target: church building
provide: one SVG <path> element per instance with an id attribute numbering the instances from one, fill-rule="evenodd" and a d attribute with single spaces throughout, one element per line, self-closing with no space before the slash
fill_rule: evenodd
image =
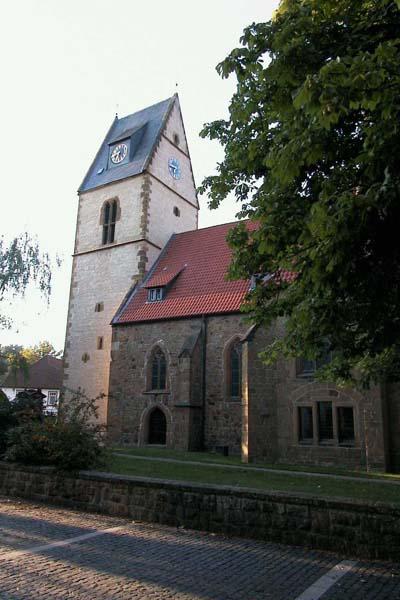
<path id="1" fill-rule="evenodd" d="M 231 254 L 225 239 L 234 222 L 198 230 L 198 204 L 187 142 L 177 94 L 170 99 L 113 122 L 79 190 L 79 204 L 66 339 L 64 385 L 68 395 L 79 389 L 99 403 L 101 420 L 106 423 L 109 439 L 114 444 L 132 446 L 157 445 L 186 450 L 209 450 L 242 456 L 243 461 L 262 460 L 271 462 L 330 465 L 351 468 L 386 469 L 400 468 L 400 411 L 397 386 L 382 386 L 361 392 L 315 381 L 313 375 L 317 366 L 313 361 L 281 359 L 274 366 L 264 366 L 258 355 L 268 342 L 283 334 L 283 322 L 278 322 L 267 331 L 251 324 L 240 309 L 251 282 L 225 280 Z"/>

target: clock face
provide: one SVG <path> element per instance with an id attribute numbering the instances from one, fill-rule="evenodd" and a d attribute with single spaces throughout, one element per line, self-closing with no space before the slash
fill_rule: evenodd
<path id="1" fill-rule="evenodd" d="M 170 158 L 168 162 L 168 166 L 170 175 L 176 180 L 180 179 L 181 175 L 181 170 L 179 162 L 176 158 Z"/>
<path id="2" fill-rule="evenodd" d="M 111 159 L 112 163 L 117 164 L 121 163 L 126 157 L 127 156 L 128 148 L 126 144 L 122 143 L 117 145 L 113 148 L 111 155 Z"/>

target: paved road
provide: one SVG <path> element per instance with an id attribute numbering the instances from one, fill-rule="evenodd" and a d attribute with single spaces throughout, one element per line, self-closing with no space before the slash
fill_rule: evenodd
<path id="1" fill-rule="evenodd" d="M 102 599 L 128 600 L 135 599 L 170 600 L 318 600 L 367 600 L 400 599 L 400 564 L 347 561 L 333 554 L 274 544 L 226 537 L 156 525 L 137 523 L 122 519 L 83 513 L 21 502 L 0 499 L 0 600 L 98 600 Z"/>

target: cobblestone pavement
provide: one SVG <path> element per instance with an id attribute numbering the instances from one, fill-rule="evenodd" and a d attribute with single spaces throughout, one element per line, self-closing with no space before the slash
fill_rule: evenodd
<path id="1" fill-rule="evenodd" d="M 59 600 L 63 599 L 86 600 L 114 599 L 119 600 L 143 599 L 162 600 L 295 600 L 300 596 L 309 600 L 367 600 L 400 599 L 400 566 L 391 563 L 359 561 L 350 568 L 348 572 L 322 593 L 315 591 L 319 580 L 329 581 L 329 571 L 344 559 L 330 553 L 186 530 L 79 512 L 0 498 L 0 600 Z"/>

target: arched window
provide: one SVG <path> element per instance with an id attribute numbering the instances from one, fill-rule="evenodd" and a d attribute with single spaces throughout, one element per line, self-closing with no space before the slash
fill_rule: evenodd
<path id="1" fill-rule="evenodd" d="M 151 358 L 151 389 L 156 390 L 162 390 L 166 389 L 166 359 L 164 354 L 158 346 L 153 352 Z"/>
<path id="2" fill-rule="evenodd" d="M 114 201 L 106 202 L 103 208 L 103 224 L 102 243 L 103 245 L 115 242 L 114 241 L 115 233 L 115 224 L 117 219 L 117 215 L 118 205 L 117 200 L 112 200 Z"/>
<path id="3" fill-rule="evenodd" d="M 232 398 L 241 398 L 242 362 L 242 348 L 239 340 L 234 340 L 229 349 L 228 356 L 228 395 Z"/>

